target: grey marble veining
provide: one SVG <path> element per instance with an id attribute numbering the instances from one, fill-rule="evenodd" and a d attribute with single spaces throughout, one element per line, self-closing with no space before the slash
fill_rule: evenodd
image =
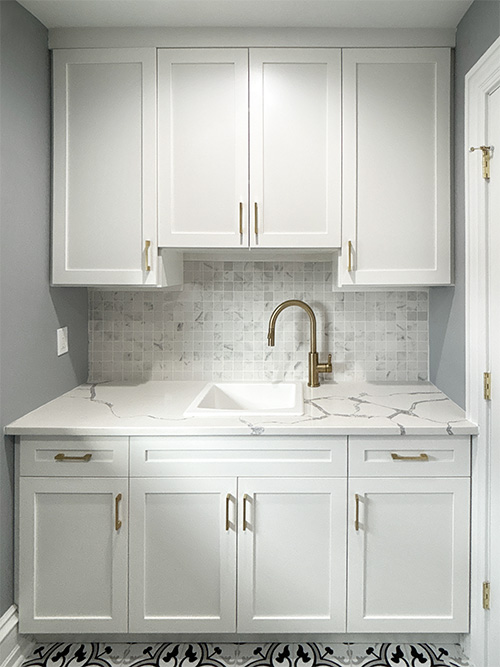
<path id="1" fill-rule="evenodd" d="M 466 419 L 463 410 L 430 383 L 350 383 L 326 384 L 314 389 L 305 387 L 304 414 L 300 416 L 216 416 L 186 417 L 184 412 L 207 384 L 203 381 L 149 381 L 141 383 L 125 383 L 109 382 L 82 385 L 9 425 L 5 432 L 13 434 L 94 435 L 249 435 L 253 436 L 298 434 L 325 435 L 409 435 L 413 434 L 440 435 L 468 435 L 477 433 L 477 427 Z"/>
<path id="2" fill-rule="evenodd" d="M 185 285 L 181 292 L 143 292 L 109 291 L 93 289 L 89 290 L 89 381 L 198 380 L 299 380 L 307 377 L 307 353 L 309 349 L 309 322 L 304 312 L 297 308 L 286 309 L 277 323 L 275 348 L 267 347 L 267 324 L 273 308 L 288 298 L 302 299 L 313 307 L 318 321 L 318 350 L 322 359 L 329 351 L 334 355 L 334 381 L 415 381 L 428 379 L 428 291 L 424 289 L 380 292 L 331 292 L 331 262 L 234 262 L 190 260 L 185 262 Z"/>

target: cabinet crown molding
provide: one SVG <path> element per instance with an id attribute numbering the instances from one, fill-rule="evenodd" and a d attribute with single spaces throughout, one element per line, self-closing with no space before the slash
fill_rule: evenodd
<path id="1" fill-rule="evenodd" d="M 455 47 L 455 32 L 451 29 L 386 29 L 306 28 L 181 28 L 54 28 L 49 31 L 49 49 L 72 48 L 165 47 L 177 48 L 212 47 Z"/>

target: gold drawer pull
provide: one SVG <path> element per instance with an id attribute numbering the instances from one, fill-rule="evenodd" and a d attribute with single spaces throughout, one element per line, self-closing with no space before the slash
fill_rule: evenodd
<path id="1" fill-rule="evenodd" d="M 146 239 L 145 244 L 145 255 L 146 271 L 149 272 L 151 271 L 150 259 L 149 258 L 149 253 L 151 245 L 151 241 Z"/>
<path id="2" fill-rule="evenodd" d="M 348 244 L 348 272 L 352 272 L 352 257 L 353 245 L 351 241 L 349 239 Z"/>
<path id="3" fill-rule="evenodd" d="M 249 497 L 248 494 L 244 494 L 243 499 L 243 531 L 245 531 L 247 527 L 247 502 L 249 501 Z"/>
<path id="4" fill-rule="evenodd" d="M 355 494 L 355 530 L 359 532 L 359 508 L 360 498 L 359 494 Z"/>
<path id="5" fill-rule="evenodd" d="M 231 494 L 227 494 L 226 497 L 226 504 L 225 509 L 226 507 L 225 524 L 225 530 L 229 532 L 230 527 L 229 514 L 229 507 L 231 496 Z"/>
<path id="6" fill-rule="evenodd" d="M 57 461 L 73 461 L 86 462 L 90 461 L 92 457 L 92 453 L 88 453 L 84 455 L 80 456 L 69 456 L 64 453 L 59 453 L 53 458 Z"/>
<path id="7" fill-rule="evenodd" d="M 119 518 L 119 504 L 122 499 L 122 494 L 120 493 L 116 496 L 115 501 L 115 531 L 119 531 L 120 527 L 121 528 L 122 524 L 121 520 Z"/>
<path id="8" fill-rule="evenodd" d="M 428 461 L 429 459 L 428 454 L 424 453 L 414 456 L 402 456 L 396 453 L 391 453 L 391 456 L 393 460 L 398 461 Z"/>

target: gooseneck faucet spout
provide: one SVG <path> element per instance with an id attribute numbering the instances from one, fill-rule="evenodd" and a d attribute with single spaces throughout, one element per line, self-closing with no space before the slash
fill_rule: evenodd
<path id="1" fill-rule="evenodd" d="M 331 353 L 329 354 L 327 363 L 319 363 L 318 358 L 316 338 L 316 318 L 314 313 L 310 306 L 301 300 L 292 299 L 283 302 L 277 306 L 271 315 L 269 322 L 268 333 L 268 346 L 275 346 L 275 327 L 277 318 L 282 311 L 291 306 L 297 306 L 301 308 L 308 314 L 310 322 L 310 341 L 309 364 L 309 377 L 308 386 L 312 387 L 316 387 L 320 386 L 319 379 L 319 373 L 332 373 Z"/>

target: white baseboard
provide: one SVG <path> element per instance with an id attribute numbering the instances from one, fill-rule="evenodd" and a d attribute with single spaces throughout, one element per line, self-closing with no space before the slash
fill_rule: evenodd
<path id="1" fill-rule="evenodd" d="M 28 636 L 19 636 L 18 629 L 18 615 L 16 605 L 12 605 L 4 614 L 0 619 L 0 667 L 19 667 L 26 658 L 35 642 Z"/>

